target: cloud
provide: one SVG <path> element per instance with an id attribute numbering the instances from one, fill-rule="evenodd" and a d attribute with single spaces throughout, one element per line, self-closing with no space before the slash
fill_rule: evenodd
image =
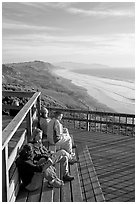
<path id="1" fill-rule="evenodd" d="M 106 10 L 87 10 L 76 8 L 70 7 L 72 8 L 67 8 L 67 11 L 70 13 L 74 14 L 78 15 L 76 14 L 87 16 L 91 16 L 106 17 L 111 16 L 120 17 L 125 16 L 130 17 L 134 17 L 134 13 L 129 10 L 116 10 L 112 9 Z"/>
<path id="2" fill-rule="evenodd" d="M 127 7 L 123 7 L 127 5 L 123 4 L 119 4 L 123 6 L 122 7 L 118 8 L 113 8 L 116 4 L 107 3 L 96 3 L 96 6 L 95 6 L 94 2 L 85 2 L 87 3 L 82 2 L 62 2 L 58 3 L 53 2 L 55 3 L 46 3 L 46 5 L 51 7 L 53 8 L 57 8 L 62 9 L 69 13 L 77 15 L 90 16 L 107 17 L 111 16 L 118 17 L 133 17 L 135 16 L 133 4 L 128 5 L 129 6 Z M 82 5 L 88 4 L 89 7 L 94 6 L 96 7 L 94 9 L 94 7 L 91 9 L 84 9 L 78 8 Z M 75 8 L 74 6 L 75 4 Z"/>
<path id="3" fill-rule="evenodd" d="M 39 60 L 48 61 L 62 61 L 66 60 L 79 61 L 89 63 L 94 62 L 98 62 L 110 65 L 124 66 L 133 65 L 134 61 L 134 55 L 135 34 L 124 34 L 126 33 L 120 34 L 88 35 L 82 36 L 84 35 L 70 36 L 52 36 L 45 33 L 40 34 L 36 34 L 20 35 L 13 35 L 3 36 L 3 62 L 11 62 L 35 60 L 35 59 Z"/>
<path id="4" fill-rule="evenodd" d="M 3 48 L 6 49 L 17 49 L 14 47 L 18 47 L 18 49 L 22 49 L 24 47 L 30 48 L 31 49 L 36 48 L 34 49 L 41 48 L 47 50 L 47 49 L 51 51 L 51 50 L 55 49 L 54 51 L 55 53 L 55 50 L 59 50 L 59 54 L 61 55 L 65 52 L 69 52 L 70 51 L 74 53 L 97 53 L 107 54 L 124 53 L 129 54 L 134 53 L 134 48 L 135 38 L 134 34 L 124 34 L 126 33 L 120 34 L 92 35 L 88 36 L 90 35 L 81 36 L 83 35 L 71 36 L 54 36 L 44 33 L 40 34 L 36 34 L 18 35 L 7 36 L 3 37 Z"/>
<path id="5" fill-rule="evenodd" d="M 74 4 L 76 3 L 72 2 L 36 2 L 38 3 L 34 2 L 20 2 L 20 4 L 22 4 L 24 6 L 29 7 L 27 6 L 32 7 L 37 9 L 41 9 L 42 10 L 47 8 L 60 9 L 65 9 L 69 7 Z"/>
<path id="6" fill-rule="evenodd" d="M 15 30 L 13 31 L 18 30 L 24 30 L 39 31 L 49 31 L 62 30 L 62 29 L 57 27 L 43 26 L 38 26 L 27 24 L 22 24 L 15 22 L 17 23 L 12 22 L 14 23 L 9 23 L 5 22 L 2 24 L 2 28 L 5 29 Z"/>

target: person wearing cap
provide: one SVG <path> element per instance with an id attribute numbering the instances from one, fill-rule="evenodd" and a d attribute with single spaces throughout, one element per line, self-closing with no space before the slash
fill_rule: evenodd
<path id="1" fill-rule="evenodd" d="M 56 111 L 53 119 L 48 123 L 47 134 L 47 138 L 50 143 L 60 147 L 60 149 L 63 149 L 67 151 L 72 157 L 76 155 L 75 154 L 72 150 L 72 140 L 71 136 L 70 136 L 67 128 L 63 128 L 63 125 L 61 124 L 61 120 L 63 116 L 63 113 L 59 111 Z"/>
<path id="2" fill-rule="evenodd" d="M 43 106 L 41 110 L 40 126 L 40 128 L 43 132 L 43 139 L 47 138 L 47 127 L 50 120 L 51 120 L 48 116 L 48 110 Z"/>

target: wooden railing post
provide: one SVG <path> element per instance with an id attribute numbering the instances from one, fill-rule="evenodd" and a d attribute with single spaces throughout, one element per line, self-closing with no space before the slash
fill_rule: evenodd
<path id="1" fill-rule="evenodd" d="M 108 115 L 106 113 L 106 134 L 108 131 L 108 124 L 107 126 L 108 119 Z"/>
<path id="2" fill-rule="evenodd" d="M 38 112 L 38 127 L 40 127 L 40 120 L 41 106 L 41 95 L 40 95 L 37 100 L 37 104 L 36 105 Z"/>
<path id="3" fill-rule="evenodd" d="M 26 123 L 27 127 L 27 140 L 28 142 L 31 138 L 32 134 L 32 110 L 30 109 L 27 115 L 26 119 L 27 119 Z"/>
<path id="4" fill-rule="evenodd" d="M 126 123 L 125 131 L 125 135 L 127 135 L 127 116 L 126 114 L 126 119 L 125 123 Z"/>
<path id="5" fill-rule="evenodd" d="M 87 111 L 87 121 L 86 125 L 86 129 L 88 132 L 90 128 L 89 117 L 89 113 Z"/>
<path id="6" fill-rule="evenodd" d="M 132 118 L 132 136 L 134 136 L 134 120 L 135 120 L 133 116 Z"/>
<path id="7" fill-rule="evenodd" d="M 7 171 L 7 167 L 8 155 L 8 145 L 3 149 L 2 154 L 2 202 L 7 202 L 8 200 L 8 194 L 9 180 L 9 175 Z"/>

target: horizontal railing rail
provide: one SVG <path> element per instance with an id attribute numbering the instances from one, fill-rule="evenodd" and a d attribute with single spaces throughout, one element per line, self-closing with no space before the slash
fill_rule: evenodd
<path id="1" fill-rule="evenodd" d="M 16 131 L 26 116 L 29 111 L 35 103 L 37 99 L 40 95 L 41 93 L 39 92 L 37 93 L 35 93 L 32 97 L 25 105 L 20 111 L 13 119 L 3 131 L 2 134 L 2 150 L 5 147 Z"/>
<path id="2" fill-rule="evenodd" d="M 49 107 L 50 115 L 54 111 L 62 111 L 64 114 L 63 119 L 63 123 L 64 121 L 65 125 L 77 128 L 85 129 L 89 131 L 97 131 L 109 133 L 120 134 L 126 135 L 130 135 L 134 136 L 135 134 L 135 116 L 134 114 L 114 113 L 110 112 L 90 111 L 81 110 L 67 109 L 53 108 Z"/>
<path id="3" fill-rule="evenodd" d="M 5 201 L 9 201 L 13 199 L 15 189 L 18 190 L 18 185 L 16 185 L 17 179 L 17 175 L 18 175 L 17 171 L 12 175 L 11 176 L 10 171 L 14 165 L 15 159 L 17 155 L 18 151 L 24 143 L 24 142 L 29 140 L 31 137 L 32 133 L 33 123 L 35 119 L 38 121 L 40 120 L 40 115 L 41 93 L 39 92 L 21 92 L 7 91 L 3 91 L 3 97 L 5 96 L 24 97 L 28 97 L 29 99 L 23 107 L 21 106 L 18 107 L 13 105 L 3 105 L 3 108 L 9 110 L 11 109 L 20 110 L 18 113 L 5 128 L 2 133 L 2 200 Z M 17 141 L 15 141 L 16 136 L 17 137 L 18 137 Z"/>
<path id="4" fill-rule="evenodd" d="M 104 115 L 113 116 L 111 115 L 115 116 L 126 117 L 124 116 L 130 117 L 134 117 L 135 119 L 135 115 L 134 114 L 130 114 L 120 113 L 110 112 L 96 111 L 83 110 L 77 109 L 65 109 L 61 108 L 47 107 L 49 110 L 58 111 L 66 112 L 75 113 L 83 113 L 87 114 L 88 113 L 100 115 Z"/>
<path id="5" fill-rule="evenodd" d="M 19 91 L 2 91 L 2 95 L 3 97 L 7 96 L 14 97 L 29 97 L 29 98 L 33 96 L 36 92 L 25 92 L 21 91 L 23 92 Z"/>

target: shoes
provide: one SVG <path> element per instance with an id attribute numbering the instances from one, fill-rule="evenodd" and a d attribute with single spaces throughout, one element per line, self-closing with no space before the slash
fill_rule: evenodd
<path id="1" fill-rule="evenodd" d="M 60 184 L 61 182 L 63 186 L 64 184 L 63 180 L 61 180 L 58 178 L 55 179 L 60 182 Z"/>
<path id="2" fill-rule="evenodd" d="M 72 148 L 77 148 L 77 145 L 74 144 L 73 143 Z"/>
<path id="3" fill-rule="evenodd" d="M 66 181 L 70 181 L 74 180 L 74 177 L 70 175 L 68 173 L 64 175 L 63 178 L 64 183 Z"/>
<path id="4" fill-rule="evenodd" d="M 64 182 L 62 180 L 56 179 L 55 180 L 50 182 L 48 180 L 48 188 L 53 188 L 53 187 L 57 188 L 61 188 L 64 184 Z"/>
<path id="5" fill-rule="evenodd" d="M 73 152 L 70 153 L 71 157 L 75 157 L 75 153 Z"/>
<path id="6" fill-rule="evenodd" d="M 76 159 L 73 159 L 69 161 L 69 164 L 72 165 L 75 163 L 76 163 L 80 162 Z"/>

